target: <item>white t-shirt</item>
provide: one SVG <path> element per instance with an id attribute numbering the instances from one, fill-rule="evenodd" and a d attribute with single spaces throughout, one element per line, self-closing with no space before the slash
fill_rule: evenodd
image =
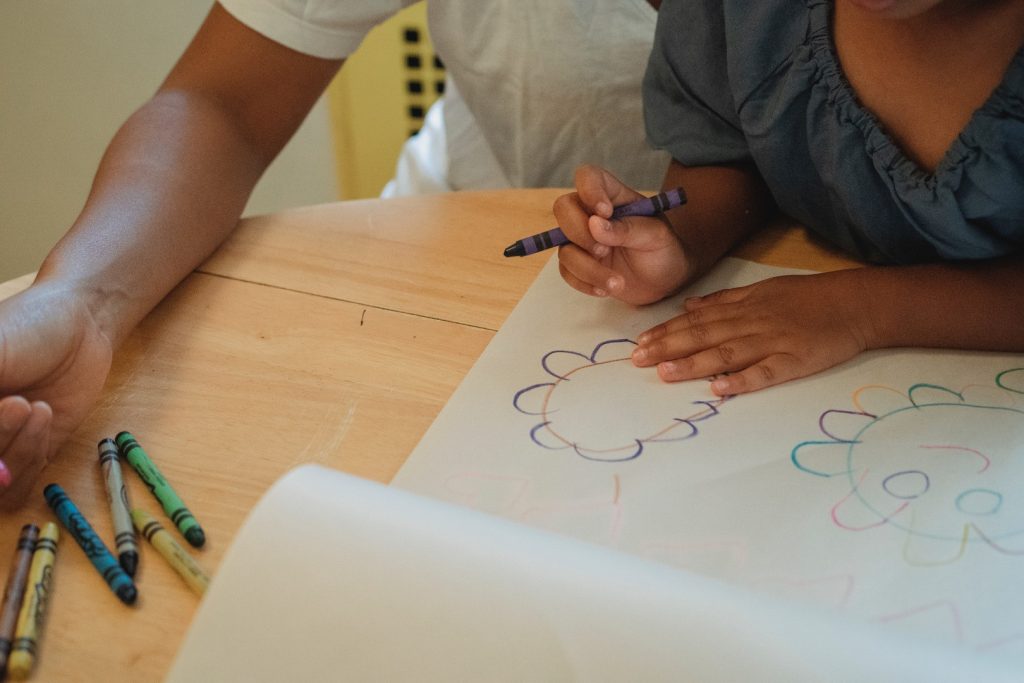
<path id="1" fill-rule="evenodd" d="M 641 83 L 654 35 L 657 12 L 644 0 L 428 0 L 428 26 L 436 51 L 445 64 L 448 81 L 445 96 L 429 111 L 421 132 L 405 145 L 394 179 L 385 190 L 385 196 L 462 189 L 571 186 L 575 168 L 583 162 L 606 166 L 633 187 L 659 188 L 669 160 L 667 154 L 653 150 L 645 140 L 642 112 Z M 221 4 L 239 20 L 269 38 L 298 51 L 323 58 L 344 58 L 353 52 L 370 29 L 414 0 L 220 0 Z"/>

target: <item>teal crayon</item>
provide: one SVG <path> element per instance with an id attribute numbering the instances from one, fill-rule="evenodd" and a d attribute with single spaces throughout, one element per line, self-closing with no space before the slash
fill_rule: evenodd
<path id="1" fill-rule="evenodd" d="M 122 430 L 116 437 L 116 442 L 122 453 L 157 499 L 166 514 L 190 544 L 198 549 L 205 544 L 205 534 L 198 522 L 131 433 Z"/>
<path id="2" fill-rule="evenodd" d="M 132 580 L 120 565 L 83 515 L 61 487 L 54 482 L 45 487 L 44 494 L 46 501 L 58 518 L 85 553 L 91 562 L 114 593 L 125 603 L 131 605 L 137 600 L 137 590 Z"/>
<path id="3" fill-rule="evenodd" d="M 137 540 L 130 514 L 131 507 L 122 474 L 118 447 L 113 439 L 106 438 L 98 442 L 99 460 L 104 476 L 107 498 L 111 511 L 111 517 L 115 535 L 115 544 L 119 562 L 129 576 L 135 576 L 139 556 Z"/>

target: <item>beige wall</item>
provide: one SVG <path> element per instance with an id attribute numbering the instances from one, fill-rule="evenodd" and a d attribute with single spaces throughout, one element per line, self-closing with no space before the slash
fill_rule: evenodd
<path id="1" fill-rule="evenodd" d="M 0 0 L 0 282 L 35 269 L 49 248 L 74 220 L 85 198 L 102 151 L 120 123 L 152 93 L 207 13 L 212 0 Z M 333 201 L 337 192 L 326 107 L 321 103 L 259 184 L 246 213 L 260 213 L 288 206 Z"/>

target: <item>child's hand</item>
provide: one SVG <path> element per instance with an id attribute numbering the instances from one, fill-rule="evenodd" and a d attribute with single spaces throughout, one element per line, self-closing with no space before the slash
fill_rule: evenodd
<path id="1" fill-rule="evenodd" d="M 632 217 L 609 221 L 614 207 L 640 199 L 643 195 L 628 187 L 608 172 L 595 166 L 584 166 L 577 171 L 575 180 L 577 192 L 559 197 L 554 204 L 554 212 L 559 225 L 572 243 L 559 248 L 559 266 L 561 275 L 569 285 L 586 294 L 596 296 L 610 296 L 631 304 L 645 304 L 660 300 L 679 289 L 693 273 L 681 244 L 664 218 Z"/>
<path id="2" fill-rule="evenodd" d="M 685 313 L 639 335 L 632 359 L 636 366 L 657 366 L 659 376 L 666 381 L 694 379 L 725 373 L 735 373 L 712 381 L 711 389 L 720 396 L 750 392 L 827 369 L 861 353 L 867 346 L 867 325 L 862 305 L 864 292 L 856 285 L 856 271 L 840 271 L 833 273 L 772 278 L 746 287 L 724 290 L 685 301 Z"/>

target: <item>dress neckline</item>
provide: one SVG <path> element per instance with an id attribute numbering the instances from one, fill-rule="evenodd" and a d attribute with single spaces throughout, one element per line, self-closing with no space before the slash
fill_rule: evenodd
<path id="1" fill-rule="evenodd" d="M 933 190 L 948 178 L 957 175 L 956 171 L 974 152 L 987 127 L 986 121 L 990 116 L 1013 108 L 1017 111 L 1024 110 L 1024 44 L 1019 48 L 1010 62 L 999 84 L 989 95 L 981 106 L 973 112 L 966 124 L 949 145 L 933 172 L 926 170 L 908 156 L 900 145 L 887 133 L 879 119 L 861 103 L 846 77 L 839 60 L 832 31 L 833 5 L 835 0 L 807 0 L 809 12 L 809 42 L 813 55 L 823 74 L 829 90 L 828 100 L 836 109 L 840 119 L 856 126 L 863 133 L 868 154 L 894 177 L 913 187 L 923 186 Z"/>

